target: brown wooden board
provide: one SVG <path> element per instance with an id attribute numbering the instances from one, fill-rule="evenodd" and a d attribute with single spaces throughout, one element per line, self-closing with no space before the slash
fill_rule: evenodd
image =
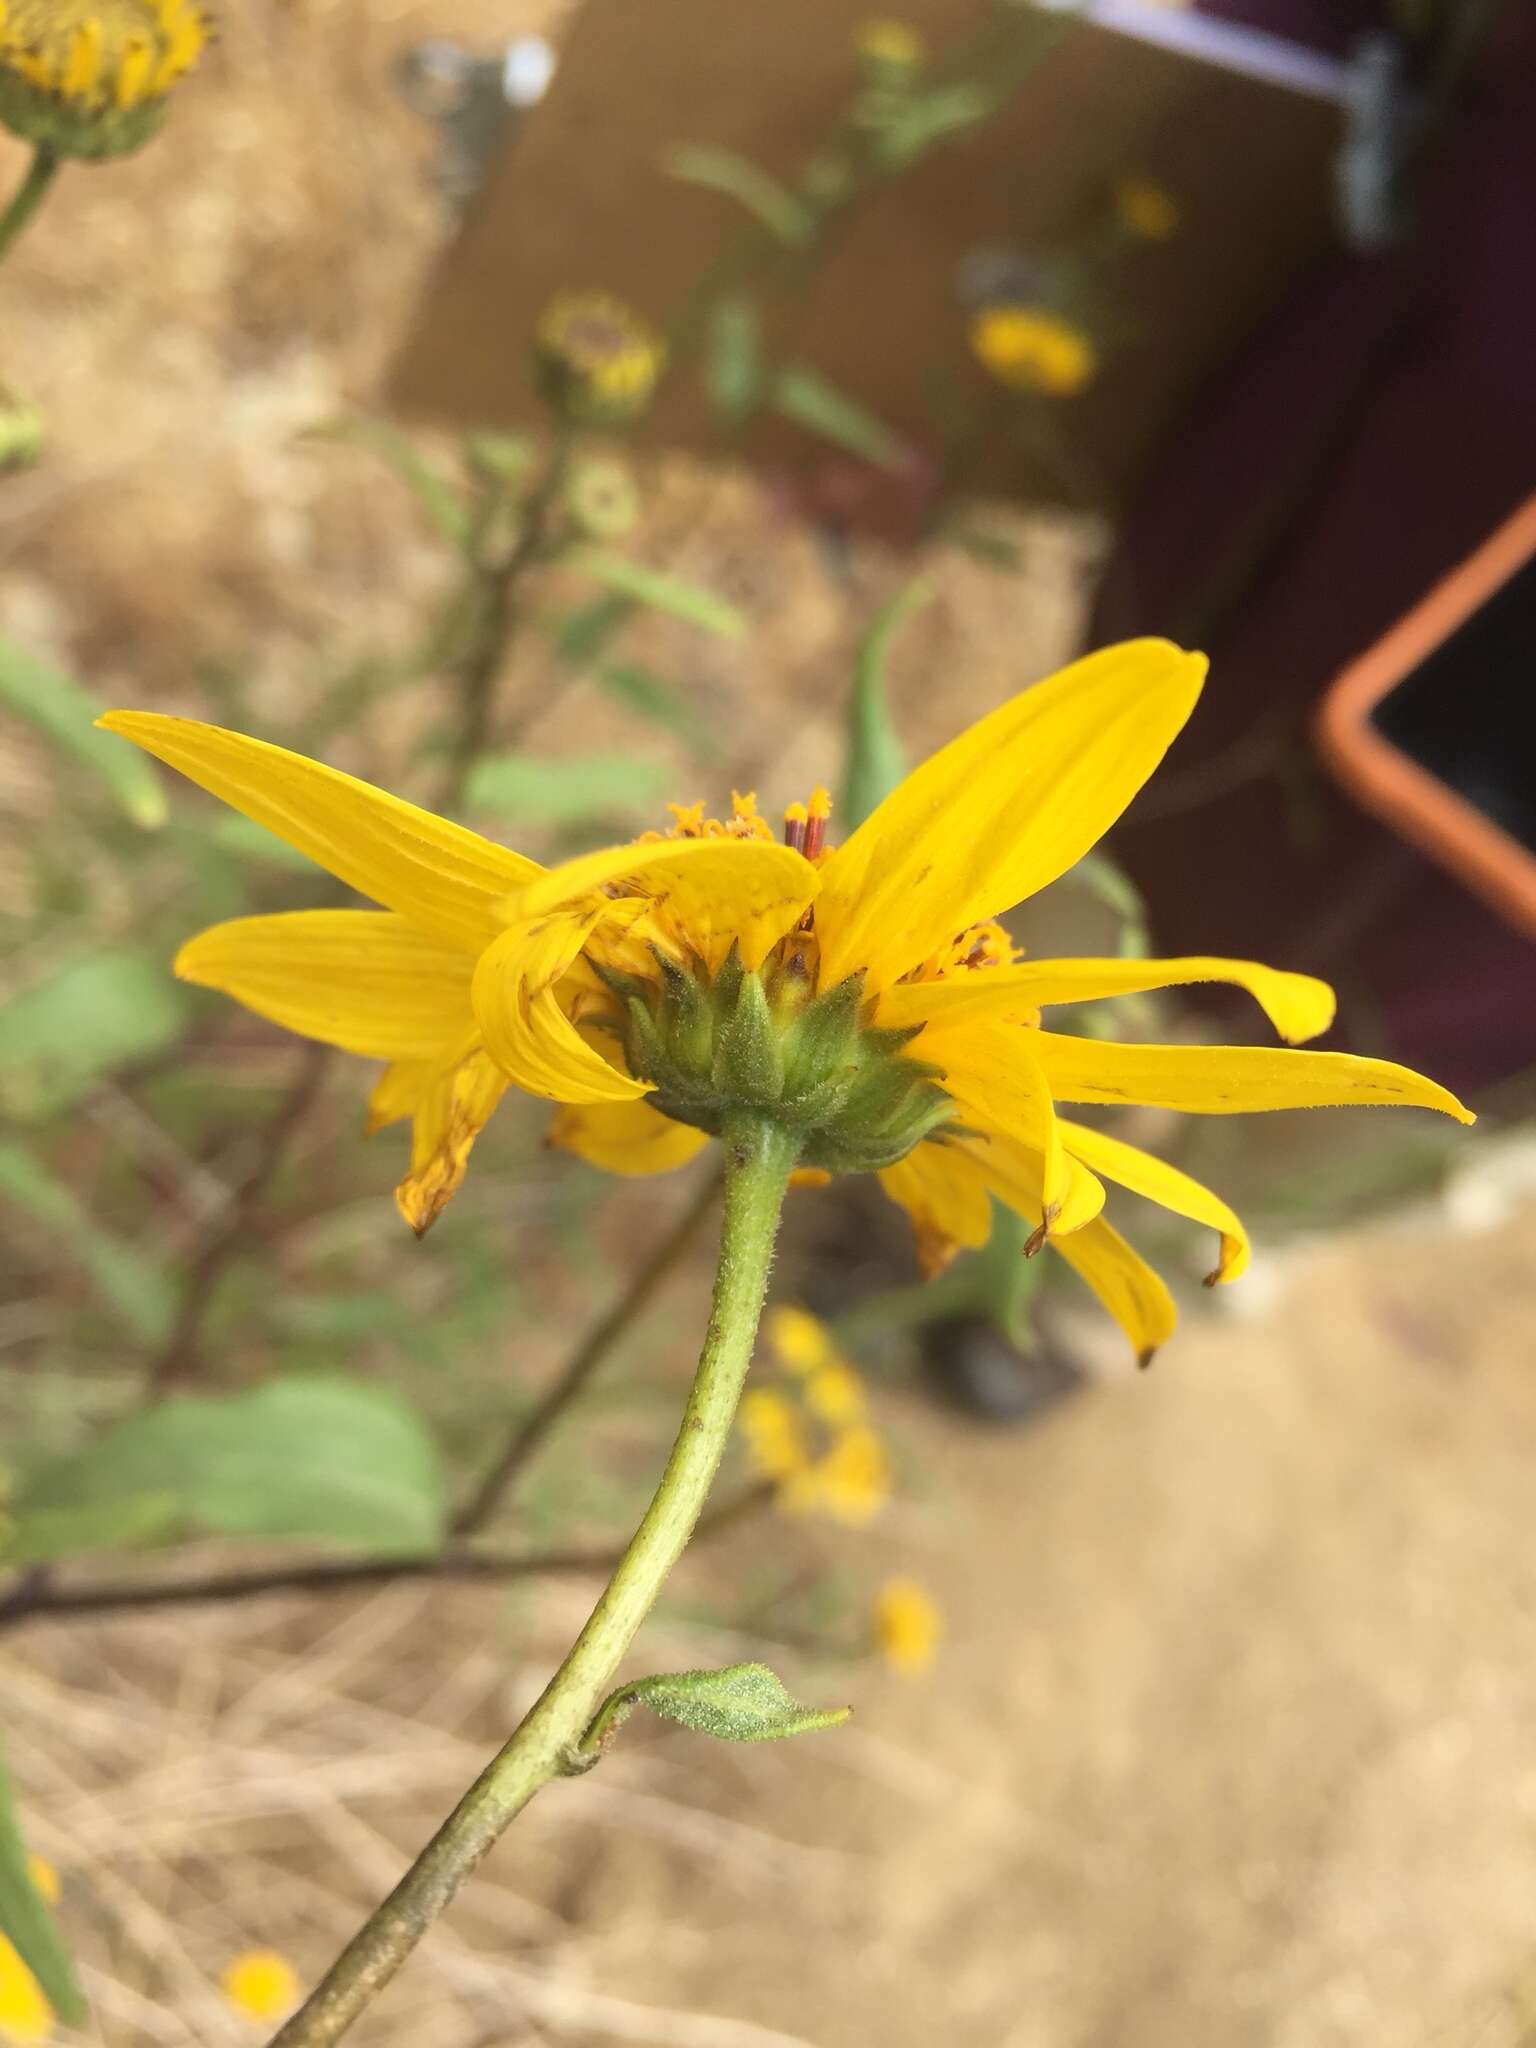
<path id="1" fill-rule="evenodd" d="M 1180 409 L 1327 237 L 1328 189 L 1339 116 L 1333 106 L 1095 26 L 1071 25 L 1010 103 L 982 129 L 946 145 L 845 216 L 815 270 L 779 273 L 764 300 L 776 354 L 804 360 L 922 447 L 934 445 L 936 406 L 960 403 L 979 412 L 981 456 L 967 482 L 1026 500 L 1081 496 L 1009 426 L 1009 404 L 969 357 L 958 275 L 967 251 L 1065 243 L 1101 217 L 1113 179 L 1129 170 L 1156 176 L 1178 197 L 1185 223 L 1177 240 L 1135 248 L 1118 273 L 1140 337 L 1111 358 L 1092 388 L 1053 415 L 1112 499 L 1121 498 Z M 403 411 L 458 424 L 524 424 L 534 413 L 525 346 L 541 308 L 560 290 L 602 287 L 668 326 L 739 227 L 734 201 L 678 182 L 662 168 L 669 150 L 684 141 L 729 148 L 789 177 L 828 134 L 858 77 L 852 39 L 872 8 L 860 0 L 587 0 L 569 32 L 549 96 L 505 148 L 425 295 L 421 318 L 397 365 L 390 398 Z M 648 439 L 700 451 L 729 445 L 694 374 L 677 372 L 644 430 Z M 994 17 L 974 0 L 903 0 L 899 14 L 923 33 L 938 60 Z M 811 461 L 825 445 L 780 419 L 758 417 L 739 446 L 758 463 L 781 468 Z"/>

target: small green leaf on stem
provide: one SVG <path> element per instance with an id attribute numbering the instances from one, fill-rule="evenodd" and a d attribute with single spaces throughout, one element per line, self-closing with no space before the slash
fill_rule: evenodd
<path id="1" fill-rule="evenodd" d="M 665 159 L 665 168 L 674 178 L 730 196 L 743 206 L 761 226 L 788 248 L 805 248 L 814 237 L 816 225 L 813 213 L 779 182 L 753 162 L 729 150 L 701 145 L 683 145 L 672 150 Z"/>
<path id="2" fill-rule="evenodd" d="M 714 593 L 608 551 L 594 548 L 581 548 L 568 557 L 569 566 L 618 593 L 723 637 L 740 638 L 746 631 L 746 621 L 738 609 Z"/>
<path id="3" fill-rule="evenodd" d="M 615 1731 L 641 1705 L 658 1715 L 719 1739 L 740 1742 L 770 1741 L 834 1726 L 848 1719 L 852 1708 L 812 1709 L 797 1704 L 769 1666 L 748 1662 L 717 1670 L 699 1670 L 659 1675 L 635 1681 L 613 1693 L 600 1709 L 576 1750 L 576 1768 L 583 1768 L 603 1751 Z"/>
<path id="4" fill-rule="evenodd" d="M 15 1816 L 9 1773 L 0 1759 L 0 1935 L 7 1937 L 60 2017 L 69 2025 L 81 2024 L 87 2014 L 71 1964 L 53 1923 L 53 1919 L 30 1874 L 26 1850 Z"/>
<path id="5" fill-rule="evenodd" d="M 807 364 L 789 364 L 780 370 L 772 385 L 771 404 L 783 416 L 877 467 L 895 470 L 901 468 L 905 452 L 901 438 L 881 420 L 854 401 Z"/>

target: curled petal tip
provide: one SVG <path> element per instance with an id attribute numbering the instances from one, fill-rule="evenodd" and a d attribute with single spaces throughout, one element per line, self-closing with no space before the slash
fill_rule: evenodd
<path id="1" fill-rule="evenodd" d="M 1052 1203 L 1044 1209 L 1041 1222 L 1027 1239 L 1023 1249 L 1024 1258 L 1031 1259 L 1036 1257 L 1044 1247 L 1060 1214 L 1060 1203 Z"/>

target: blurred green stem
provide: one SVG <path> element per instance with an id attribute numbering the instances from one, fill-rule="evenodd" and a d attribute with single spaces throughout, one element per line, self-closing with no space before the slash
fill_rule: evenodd
<path id="1" fill-rule="evenodd" d="M 0 261 L 5 257 L 40 205 L 59 166 L 59 158 L 52 150 L 39 146 L 26 173 L 0 218 Z"/>
<path id="2" fill-rule="evenodd" d="M 796 1156 L 795 1136 L 756 1118 L 741 1118 L 724 1132 L 724 1210 L 712 1308 L 698 1366 L 677 1438 L 653 1500 L 589 1620 L 537 1703 L 394 1890 L 360 1930 L 298 2013 L 279 2030 L 270 2048 L 331 2048 L 370 2005 L 512 1820 L 551 1780 L 587 1766 L 574 1755 L 631 1643 L 694 1530 L 724 1450 L 753 1350 L 782 1203 Z"/>
<path id="3" fill-rule="evenodd" d="M 460 647 L 453 667 L 459 706 L 458 722 L 448 759 L 447 797 L 461 803 L 471 774 L 489 741 L 496 682 L 504 667 L 521 618 L 516 601 L 516 588 L 526 570 L 551 557 L 551 525 L 568 477 L 577 439 L 573 427 L 564 421 L 557 426 L 543 473 L 523 504 L 516 537 L 501 553 L 488 558 L 476 552 L 467 582 L 454 600 L 457 614 L 450 628 Z"/>

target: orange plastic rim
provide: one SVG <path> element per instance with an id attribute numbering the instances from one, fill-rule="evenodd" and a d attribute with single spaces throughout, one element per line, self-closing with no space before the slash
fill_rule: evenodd
<path id="1" fill-rule="evenodd" d="M 1335 678 L 1320 707 L 1315 728 L 1318 751 L 1337 780 L 1367 809 L 1449 871 L 1525 935 L 1536 938 L 1536 855 L 1389 741 L 1370 723 L 1374 707 L 1467 621 L 1536 554 L 1536 496 L 1532 497 L 1383 637 Z"/>

